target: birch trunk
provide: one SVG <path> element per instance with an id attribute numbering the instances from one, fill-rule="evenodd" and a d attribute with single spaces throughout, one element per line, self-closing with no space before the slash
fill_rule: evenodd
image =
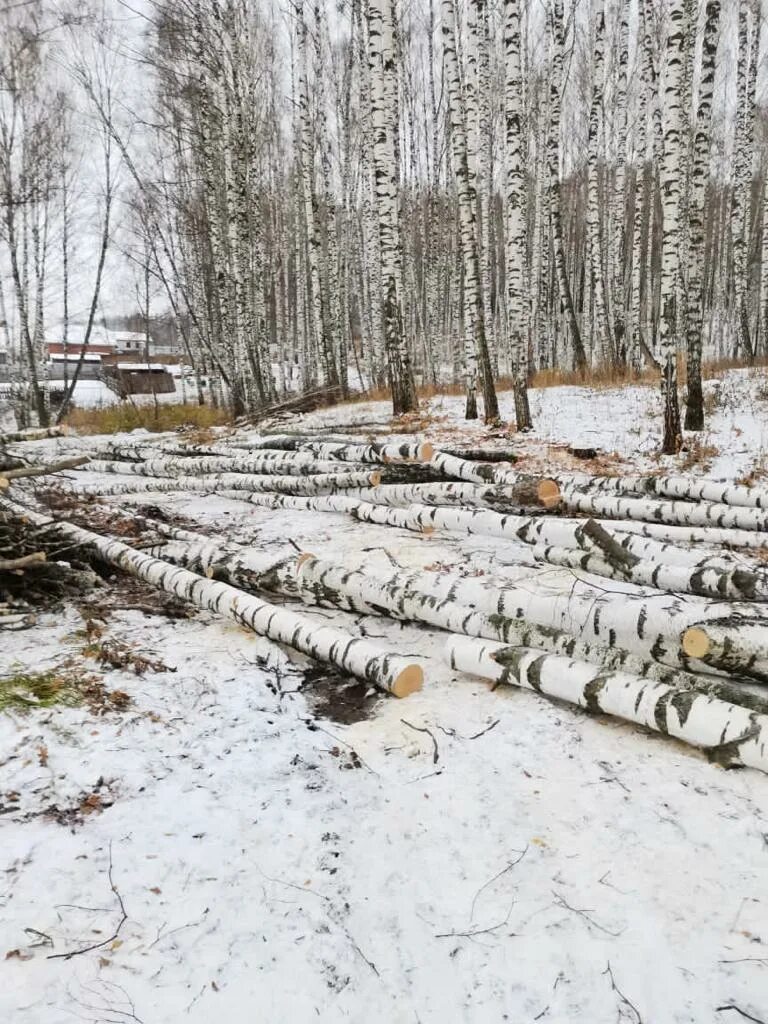
<path id="1" fill-rule="evenodd" d="M 547 151 L 549 168 L 551 213 L 553 236 L 554 262 L 560 298 L 568 323 L 575 367 L 580 371 L 586 370 L 586 357 L 574 305 L 570 280 L 567 272 L 562 223 L 560 165 L 561 147 L 560 143 L 561 125 L 561 92 L 563 88 L 563 67 L 565 40 L 564 11 L 563 0 L 553 0 L 553 54 L 550 81 L 549 103 L 550 127 Z"/>
<path id="2" fill-rule="evenodd" d="M 348 462 L 358 462 L 384 464 L 390 463 L 409 462 L 423 463 L 430 460 L 434 452 L 433 444 L 428 442 L 413 444 L 406 443 L 399 445 L 380 443 L 364 445 L 318 441 L 302 443 L 301 450 L 311 453 L 316 456 Z"/>
<path id="3" fill-rule="evenodd" d="M 369 484 L 375 487 L 378 473 L 351 473 L 331 475 L 325 474 L 304 478 L 292 476 L 257 476 L 233 473 L 221 473 L 207 476 L 141 480 L 108 484 L 95 484 L 69 488 L 70 492 L 84 496 L 92 495 L 111 496 L 149 492 L 165 493 L 177 491 L 195 491 L 211 493 L 223 490 L 285 493 L 310 495 L 363 487 Z"/>
<path id="4" fill-rule="evenodd" d="M 393 0 L 368 0 L 368 55 L 370 75 L 371 115 L 376 206 L 378 211 L 382 322 L 388 373 L 395 417 L 416 410 L 418 403 L 410 356 L 403 326 L 402 295 L 402 255 L 398 203 L 399 165 L 397 154 L 399 145 L 396 94 L 388 83 L 396 80 L 397 68 L 394 44 L 394 21 Z"/>
<path id="5" fill-rule="evenodd" d="M 608 714 L 670 736 L 706 751 L 712 759 L 727 766 L 745 765 L 768 773 L 768 717 L 718 699 L 624 673 L 605 674 L 600 667 L 527 648 L 517 648 L 514 660 L 502 668 L 492 657 L 500 649 L 498 645 L 456 636 L 450 639 L 443 656 L 453 669 L 490 679 L 497 684 L 511 684 L 582 707 L 595 714 Z"/>
<path id="6" fill-rule="evenodd" d="M 604 516 L 610 518 L 640 520 L 692 526 L 711 526 L 720 528 L 762 531 L 768 530 L 768 514 L 759 509 L 747 508 L 714 503 L 694 503 L 682 501 L 651 501 L 646 499 L 618 497 L 596 494 L 580 493 L 573 488 L 567 486 L 561 489 L 562 504 L 566 509 L 587 513 L 591 516 Z"/>
<path id="7" fill-rule="evenodd" d="M 684 88 L 685 48 L 689 27 L 686 23 L 686 0 L 671 0 L 666 53 L 666 71 L 664 79 L 665 115 L 664 143 L 660 174 L 662 201 L 661 325 L 659 352 L 662 369 L 662 395 L 664 411 L 664 431 L 662 451 L 666 454 L 677 454 L 682 443 L 677 378 L 678 322 L 677 297 L 680 268 L 680 214 L 684 147 L 682 137 L 684 118 L 682 99 Z"/>
<path id="8" fill-rule="evenodd" d="M 512 369 L 516 424 L 517 431 L 528 431 L 533 427 L 527 388 L 528 372 L 528 351 L 530 336 L 529 298 L 524 292 L 524 274 L 528 243 L 528 232 L 526 202 L 526 184 L 523 160 L 524 144 L 524 106 L 521 53 L 520 0 L 505 0 L 504 8 L 505 88 L 506 152 L 506 209 L 507 215 L 505 256 L 506 260 L 509 349 Z"/>
<path id="9" fill-rule="evenodd" d="M 341 495 L 330 495 L 315 497 L 304 497 L 266 493 L 247 493 L 240 491 L 219 491 L 220 497 L 247 502 L 259 507 L 274 509 L 284 508 L 302 511 L 315 511 L 347 514 L 357 521 L 389 526 L 425 534 L 433 532 L 429 526 L 423 526 L 409 510 L 378 505 Z"/>
<path id="10" fill-rule="evenodd" d="M 630 554 L 633 560 L 630 564 L 616 564 L 598 552 L 584 551 L 552 545 L 537 544 L 532 547 L 532 555 L 536 561 L 583 571 L 595 575 L 671 593 L 687 593 L 720 599 L 768 601 L 768 578 L 764 572 L 759 574 L 739 568 L 725 570 L 711 566 L 699 567 L 683 567 L 640 559 L 623 547 L 624 554 Z"/>
<path id="11" fill-rule="evenodd" d="M 705 10 L 705 22 L 693 147 L 693 161 L 688 216 L 689 247 L 687 258 L 687 282 L 685 315 L 687 352 L 687 390 L 685 428 L 689 430 L 701 430 L 704 426 L 704 413 L 701 374 L 702 349 L 703 345 L 705 206 L 710 165 L 712 112 L 721 5 L 720 0 L 707 0 Z"/>
<path id="12" fill-rule="evenodd" d="M 463 283 L 465 332 L 465 360 L 467 395 L 465 414 L 467 419 L 477 418 L 476 390 L 477 368 L 479 362 L 484 398 L 484 417 L 487 424 L 500 419 L 485 331 L 485 314 L 482 301 L 476 218 L 477 198 L 474 183 L 475 164 L 470 162 L 467 141 L 467 122 L 457 48 L 456 15 L 456 0 L 442 0 L 443 32 L 443 50 L 450 122 L 453 171 L 457 184 L 461 259 L 464 277 Z"/>
<path id="13" fill-rule="evenodd" d="M 353 495 L 376 504 L 404 507 L 412 503 L 443 505 L 465 505 L 475 507 L 490 508 L 510 512 L 517 512 L 527 504 L 534 502 L 541 504 L 549 498 L 542 498 L 537 492 L 537 485 L 532 486 L 529 480 L 523 478 L 519 484 L 490 485 L 450 482 L 382 485 L 356 490 Z"/>
<path id="14" fill-rule="evenodd" d="M 138 463 L 129 463 L 114 461 L 92 460 L 87 467 L 87 472 L 93 472 L 154 477 L 174 477 L 188 475 L 232 474 L 305 476 L 322 475 L 334 475 L 352 468 L 330 460 L 324 461 L 317 460 L 303 461 L 267 459 L 242 459 L 222 457 L 188 457 L 176 459 L 151 459 Z"/>

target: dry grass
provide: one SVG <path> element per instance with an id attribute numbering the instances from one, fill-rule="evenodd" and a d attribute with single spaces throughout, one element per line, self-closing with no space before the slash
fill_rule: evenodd
<path id="1" fill-rule="evenodd" d="M 163 404 L 156 409 L 152 406 L 137 406 L 129 402 L 97 409 L 74 409 L 67 418 L 65 423 L 82 434 L 108 434 L 129 431 L 140 428 L 155 432 L 162 432 L 190 428 L 204 432 L 215 426 L 232 424 L 231 414 L 226 410 L 192 404 Z"/>
<path id="2" fill-rule="evenodd" d="M 574 370 L 548 369 L 536 372 L 529 381 L 530 388 L 540 389 L 564 386 L 584 386 L 599 390 L 630 385 L 658 387 L 661 372 L 654 367 L 645 367 L 640 371 L 611 364 L 601 364 L 582 373 Z M 768 366 L 768 359 L 760 359 L 750 366 L 736 360 L 724 360 L 705 362 L 702 366 L 702 378 L 706 380 L 722 378 L 728 371 L 735 369 L 747 369 L 759 372 Z M 464 382 L 459 382 L 436 385 L 429 384 L 418 386 L 419 399 L 427 399 L 438 396 L 460 396 L 464 394 Z M 341 404 L 354 404 L 371 401 L 389 401 L 390 395 L 388 388 L 374 388 L 351 397 Z M 501 375 L 495 382 L 497 392 L 512 390 L 513 378 Z M 678 354 L 678 377 L 681 386 L 685 385 L 687 379 L 685 358 L 683 354 Z"/>

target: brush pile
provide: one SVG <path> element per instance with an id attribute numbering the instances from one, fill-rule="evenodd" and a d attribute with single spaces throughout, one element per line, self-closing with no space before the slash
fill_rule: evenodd
<path id="1" fill-rule="evenodd" d="M 49 520 L 20 506 L 36 483 L 27 476 L 9 479 L 4 506 L 68 542 L 185 600 L 233 618 L 252 629 L 401 697 L 421 686 L 422 665 L 288 607 L 293 602 L 423 623 L 447 632 L 446 657 L 455 670 L 530 689 L 598 713 L 611 714 L 702 748 L 722 764 L 748 764 L 768 771 L 768 655 L 768 574 L 759 557 L 768 540 L 768 490 L 679 477 L 591 476 L 582 473 L 526 474 L 493 451 L 436 450 L 431 443 L 391 445 L 299 433 L 186 446 L 163 438 L 142 444 L 102 441 L 76 444 L 78 453 L 91 459 L 55 485 L 72 499 L 100 501 L 119 495 L 123 505 L 133 495 L 182 492 L 215 495 L 269 509 L 329 512 L 417 534 L 439 531 L 504 538 L 507 561 L 556 567 L 562 580 L 558 591 L 535 577 L 519 582 L 500 577 L 421 571 L 374 575 L 305 553 L 266 567 L 263 554 L 227 539 L 145 520 L 156 545 L 147 553 L 78 525 Z M 29 468 L 50 469 L 50 453 L 38 456 L 27 445 L 20 449 Z M 563 578 L 578 579 L 579 587 L 563 585 Z"/>

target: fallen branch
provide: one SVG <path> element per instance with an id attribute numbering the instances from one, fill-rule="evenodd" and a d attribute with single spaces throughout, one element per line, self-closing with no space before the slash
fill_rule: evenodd
<path id="1" fill-rule="evenodd" d="M 46 562 L 46 553 L 39 551 L 27 555 L 12 559 L 0 559 L 0 572 L 17 572 Z"/>
<path id="2" fill-rule="evenodd" d="M 7 486 L 8 482 L 19 479 L 48 475 L 76 468 L 89 462 L 89 456 L 81 456 L 62 460 L 44 465 L 37 465 L 3 471 L 0 477 L 0 488 Z"/>

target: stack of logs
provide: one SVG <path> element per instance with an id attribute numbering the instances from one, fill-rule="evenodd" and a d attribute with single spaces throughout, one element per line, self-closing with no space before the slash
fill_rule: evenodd
<path id="1" fill-rule="evenodd" d="M 768 772 L 768 699 L 755 684 L 768 683 L 768 574 L 759 560 L 759 549 L 768 544 L 768 490 L 671 476 L 596 477 L 572 473 L 543 477 L 515 471 L 513 452 L 437 450 L 430 444 L 358 444 L 345 439 L 300 435 L 278 435 L 192 447 L 161 439 L 141 445 L 99 441 L 78 449 L 89 462 L 52 465 L 30 445 L 4 446 L 10 471 L 0 468 L 0 509 L 55 532 L 69 544 L 96 552 L 100 558 L 190 602 L 231 617 L 262 634 L 402 697 L 421 687 L 421 665 L 288 607 L 285 600 L 418 622 L 447 631 L 446 658 L 455 670 L 523 687 L 677 737 L 704 749 L 720 763 L 752 765 Z M 94 500 L 162 492 L 213 494 L 267 508 L 330 512 L 415 533 L 449 531 L 508 539 L 509 558 L 566 568 L 587 586 L 553 593 L 500 578 L 397 571 L 384 576 L 345 568 L 305 552 L 271 567 L 247 547 L 147 520 L 163 543 L 148 553 L 66 522 L 53 521 L 30 503 L 34 476 L 64 469 L 100 474 L 101 480 L 56 482 L 59 490 Z M 622 589 L 605 589 L 599 578 L 620 582 Z"/>

